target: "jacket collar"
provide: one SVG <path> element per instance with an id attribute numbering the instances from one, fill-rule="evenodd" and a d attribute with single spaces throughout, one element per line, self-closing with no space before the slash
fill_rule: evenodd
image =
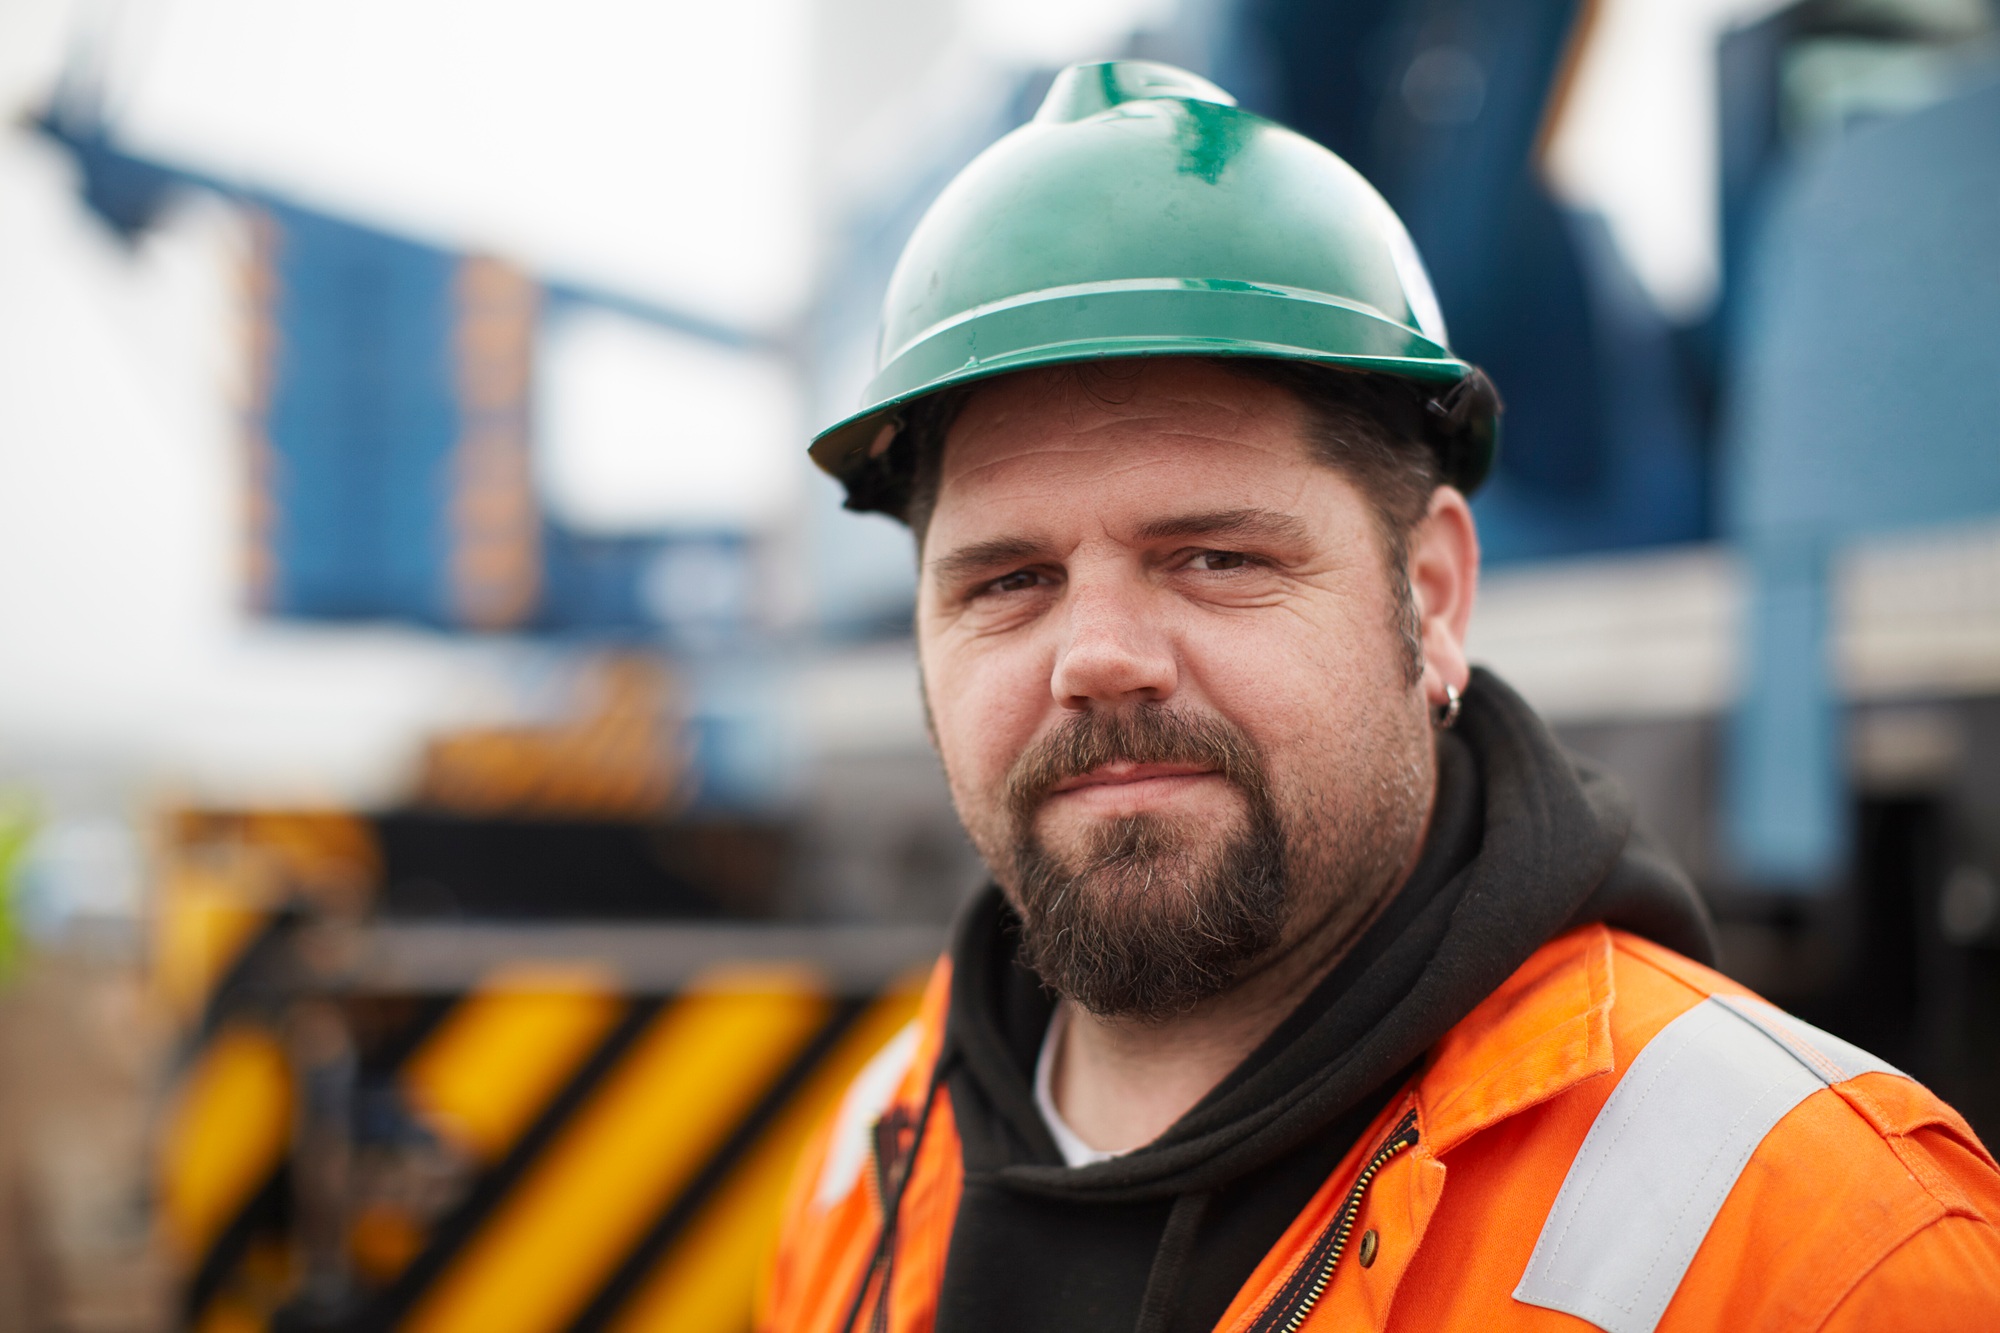
<path id="1" fill-rule="evenodd" d="M 1602 925 L 1589 925 L 1566 933 L 1538 949 L 1505 982 L 1454 1026 L 1437 1046 L 1416 1090 L 1425 1143 L 1440 1156 L 1475 1134 L 1615 1067 L 1611 1036 L 1612 989 L 1612 933 Z"/>

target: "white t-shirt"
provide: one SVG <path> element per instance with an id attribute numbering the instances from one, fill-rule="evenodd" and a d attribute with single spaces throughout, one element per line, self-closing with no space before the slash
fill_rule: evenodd
<path id="1" fill-rule="evenodd" d="M 1120 1152 L 1098 1150 L 1085 1143 L 1066 1122 L 1055 1105 L 1052 1093 L 1053 1070 L 1069 1020 L 1069 1005 L 1059 1001 L 1053 1013 L 1038 1056 L 1034 1079 L 1034 1098 L 1038 1110 L 1067 1167 L 1077 1167 L 1094 1164 L 1125 1155 Z"/>

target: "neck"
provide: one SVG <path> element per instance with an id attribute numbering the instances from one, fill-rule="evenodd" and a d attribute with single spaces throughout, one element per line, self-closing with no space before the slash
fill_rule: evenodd
<path id="1" fill-rule="evenodd" d="M 1156 1140 L 1256 1049 L 1347 953 L 1407 881 L 1421 855 L 1430 824 L 1430 814 L 1401 872 L 1370 899 L 1339 904 L 1318 924 L 1238 984 L 1186 1014 L 1152 1022 L 1094 1014 L 1066 1000 L 1070 1018 L 1052 1068 L 1051 1093 L 1062 1118 L 1084 1143 L 1100 1151 L 1125 1152 Z"/>

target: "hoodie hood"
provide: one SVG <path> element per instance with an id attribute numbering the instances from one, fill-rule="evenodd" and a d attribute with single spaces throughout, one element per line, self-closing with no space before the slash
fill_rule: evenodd
<path id="1" fill-rule="evenodd" d="M 964 1147 L 967 1179 L 1030 1195 L 1105 1203 L 1152 1201 L 1217 1190 L 1306 1143 L 1411 1070 L 1431 1047 L 1547 941 L 1575 926 L 1601 921 L 1709 963 L 1715 954 L 1712 926 L 1690 881 L 1634 823 L 1631 801 L 1611 777 L 1563 751 L 1540 719 L 1497 676 L 1476 668 L 1455 731 L 1442 734 L 1439 806 L 1418 872 L 1325 980 L 1243 1065 L 1152 1144 L 1104 1163 L 1074 1168 L 1059 1165 L 1017 1051 L 1045 1028 L 1053 999 L 1016 960 L 1017 921 L 994 886 L 970 904 L 957 929 L 946 1050 Z"/>

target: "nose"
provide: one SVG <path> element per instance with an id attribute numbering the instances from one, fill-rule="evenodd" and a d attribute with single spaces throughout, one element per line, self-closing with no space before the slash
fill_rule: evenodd
<path id="1" fill-rule="evenodd" d="M 1088 586 L 1073 578 L 1063 639 L 1057 649 L 1051 680 L 1052 696 L 1061 707 L 1076 711 L 1141 702 L 1161 702 L 1172 696 L 1178 684 L 1178 662 L 1171 636 L 1157 609 L 1149 607 L 1145 589 L 1119 586 Z"/>

